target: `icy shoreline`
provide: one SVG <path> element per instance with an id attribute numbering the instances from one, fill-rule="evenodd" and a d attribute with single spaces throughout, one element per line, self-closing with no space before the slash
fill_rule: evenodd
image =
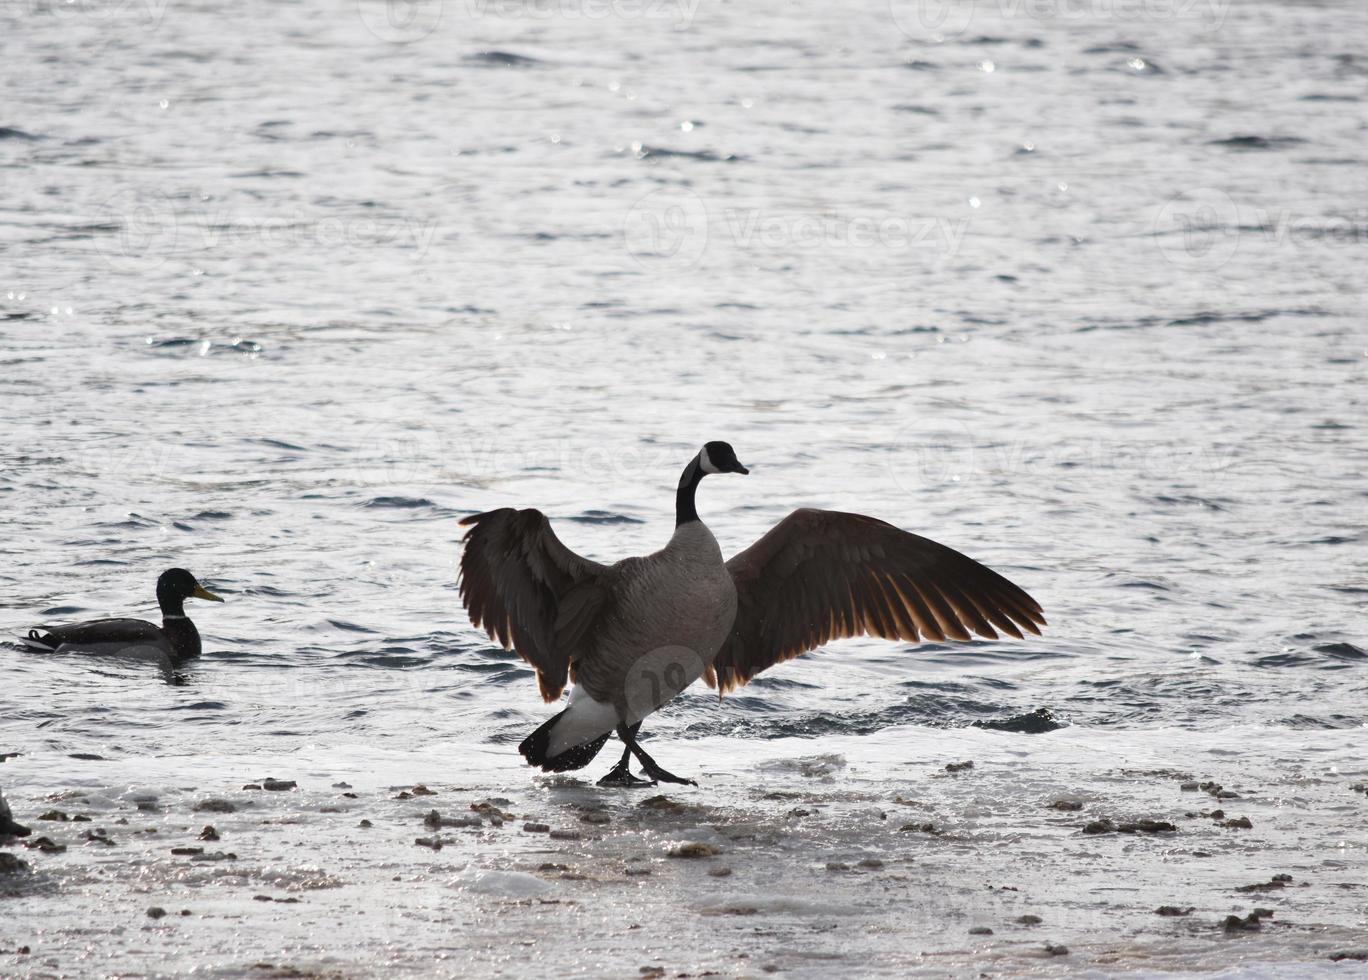
<path id="1" fill-rule="evenodd" d="M 1362 733 L 1248 728 L 1214 732 L 1064 730 L 1037 737 L 906 727 L 863 738 L 661 741 L 658 750 L 677 770 L 702 776 L 700 789 L 600 790 L 578 779 L 536 777 L 503 747 L 434 746 L 402 756 L 352 746 L 307 748 L 292 756 L 88 760 L 22 755 L 0 768 L 15 814 L 65 852 L 9 846 L 31 869 L 2 878 L 7 915 L 0 929 L 0 971 L 29 976 L 89 974 L 241 976 L 506 975 L 829 975 L 834 968 L 864 976 L 1194 972 L 1224 976 L 1351 975 L 1364 963 L 1329 957 L 1368 949 L 1361 826 L 1368 797 L 1352 788 L 1368 774 L 1355 745 Z M 243 789 L 267 775 L 297 781 L 294 790 Z M 1264 908 L 1255 930 L 1223 924 Z M 36 819 L 50 809 L 91 822 Z"/>

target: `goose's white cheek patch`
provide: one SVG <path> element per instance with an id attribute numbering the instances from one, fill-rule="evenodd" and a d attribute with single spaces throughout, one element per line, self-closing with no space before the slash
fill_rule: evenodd
<path id="1" fill-rule="evenodd" d="M 717 474 L 721 472 L 712 462 L 705 445 L 700 452 L 699 457 L 700 465 L 704 473 L 711 474 Z"/>

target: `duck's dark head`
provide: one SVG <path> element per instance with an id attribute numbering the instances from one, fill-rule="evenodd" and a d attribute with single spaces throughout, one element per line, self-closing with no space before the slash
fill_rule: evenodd
<path id="1" fill-rule="evenodd" d="M 168 610 L 179 611 L 185 599 L 194 597 L 211 601 L 222 602 L 222 598 L 210 592 L 201 585 L 189 571 L 181 568 L 173 568 L 166 571 L 159 577 L 157 585 L 157 596 L 159 604 L 164 612 Z"/>
<path id="2" fill-rule="evenodd" d="M 748 474 L 749 470 L 739 462 L 730 444 L 722 441 L 712 441 L 705 444 L 699 454 L 698 459 L 700 467 L 705 474 L 730 473 Z"/>

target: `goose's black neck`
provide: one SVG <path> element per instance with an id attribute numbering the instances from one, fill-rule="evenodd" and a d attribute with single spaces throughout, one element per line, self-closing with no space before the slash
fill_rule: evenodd
<path id="1" fill-rule="evenodd" d="M 699 519 L 695 504 L 695 493 L 699 483 L 706 474 L 700 464 L 697 456 L 686 467 L 681 476 L 677 491 L 676 502 L 676 528 Z"/>

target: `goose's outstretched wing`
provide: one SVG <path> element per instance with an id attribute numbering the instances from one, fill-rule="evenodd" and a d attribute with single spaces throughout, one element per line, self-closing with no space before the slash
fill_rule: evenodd
<path id="1" fill-rule="evenodd" d="M 575 554 L 556 537 L 545 515 L 538 510 L 504 508 L 464 518 L 460 523 L 469 527 L 460 564 L 460 595 L 473 623 L 506 649 L 513 649 L 536 670 L 542 696 L 549 702 L 559 697 L 566 683 L 568 670 L 606 593 L 598 581 L 606 567 Z"/>
<path id="2" fill-rule="evenodd" d="M 742 685 L 761 671 L 839 638 L 869 635 L 915 642 L 922 638 L 969 640 L 973 634 L 996 640 L 999 631 L 1020 638 L 1022 628 L 1036 635 L 1045 623 L 1039 603 L 1007 579 L 950 548 L 864 515 L 800 508 L 727 563 L 738 591 L 738 610 L 733 630 L 714 663 L 720 693 Z"/>

